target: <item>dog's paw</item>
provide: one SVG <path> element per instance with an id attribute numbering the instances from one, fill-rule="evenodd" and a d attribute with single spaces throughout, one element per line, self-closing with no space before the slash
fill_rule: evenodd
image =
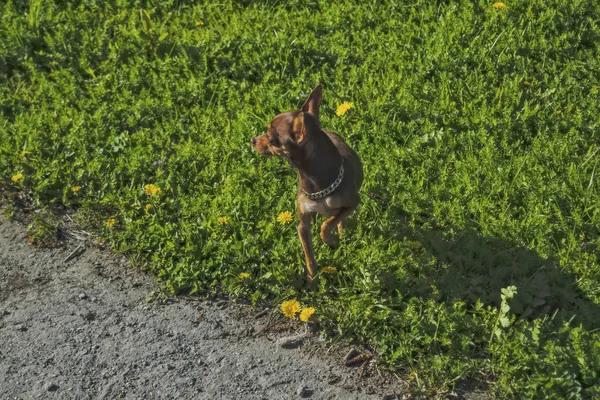
<path id="1" fill-rule="evenodd" d="M 330 230 L 326 231 L 322 229 L 320 235 L 321 238 L 324 244 L 332 247 L 337 245 L 337 241 L 338 241 L 337 235 L 334 234 L 332 230 Z"/>

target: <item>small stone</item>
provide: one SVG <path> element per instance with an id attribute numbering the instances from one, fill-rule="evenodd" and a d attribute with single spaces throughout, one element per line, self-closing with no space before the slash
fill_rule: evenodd
<path id="1" fill-rule="evenodd" d="M 88 295 L 85 293 L 80 293 L 78 297 L 79 297 L 80 300 L 84 300 L 88 298 Z"/>
<path id="2" fill-rule="evenodd" d="M 96 315 L 94 312 L 90 311 L 88 312 L 82 315 L 82 316 L 86 321 L 90 322 L 95 320 L 96 319 Z"/>
<path id="3" fill-rule="evenodd" d="M 216 303 L 216 306 L 221 309 L 223 309 L 227 307 L 228 303 L 226 300 L 221 300 Z"/>
<path id="4" fill-rule="evenodd" d="M 297 393 L 300 397 L 305 398 L 311 397 L 314 391 L 306 386 L 303 385 L 298 388 Z"/>
<path id="5" fill-rule="evenodd" d="M 47 387 L 47 391 L 52 392 L 58 391 L 59 387 L 57 384 L 53 383 L 52 383 Z"/>
<path id="6" fill-rule="evenodd" d="M 18 331 L 23 332 L 25 332 L 29 329 L 24 325 L 19 325 L 17 328 Z"/>
<path id="7" fill-rule="evenodd" d="M 400 395 L 394 392 L 392 393 L 384 394 L 382 398 L 382 400 L 393 400 L 406 399 L 406 397 L 404 396 L 400 397 Z"/>
<path id="8" fill-rule="evenodd" d="M 285 337 L 283 337 L 277 340 L 277 345 L 285 349 L 290 349 L 295 348 L 299 346 L 303 343 L 304 337 L 305 339 L 308 335 L 306 334 L 302 334 L 298 335 Z"/>

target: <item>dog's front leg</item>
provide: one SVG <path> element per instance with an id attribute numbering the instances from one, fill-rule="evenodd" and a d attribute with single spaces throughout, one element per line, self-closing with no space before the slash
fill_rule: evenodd
<path id="1" fill-rule="evenodd" d="M 308 212 L 299 212 L 299 216 L 300 222 L 298 226 L 298 233 L 305 254 L 306 262 L 308 283 L 311 290 L 316 290 L 318 286 L 318 282 L 316 278 L 317 270 L 317 264 L 314 257 L 314 253 L 312 241 L 311 228 L 311 221 L 316 213 Z"/>

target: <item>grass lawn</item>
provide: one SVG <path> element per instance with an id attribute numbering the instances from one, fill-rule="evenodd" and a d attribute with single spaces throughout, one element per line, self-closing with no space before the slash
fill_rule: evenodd
<path id="1" fill-rule="evenodd" d="M 314 309 L 329 340 L 356 340 L 371 349 L 383 365 L 398 372 L 415 393 L 442 396 L 463 380 L 475 380 L 499 397 L 568 398 L 600 398 L 600 3 L 594 0 L 513 0 L 498 8 L 489 1 L 232 1 L 196 3 L 184 1 L 4 1 L 0 2 L 0 181 L 5 191 L 21 191 L 42 207 L 58 202 L 76 209 L 79 222 L 100 232 L 107 241 L 157 274 L 166 289 L 176 293 L 209 293 L 222 290 L 257 303 L 278 303 L 293 298 Z M 295 210 L 296 174 L 283 160 L 260 157 L 248 144 L 277 113 L 299 107 L 318 82 L 325 86 L 321 115 L 323 126 L 340 134 L 360 154 L 366 171 L 361 203 L 339 248 L 329 249 L 315 239 L 316 259 L 325 270 L 318 294 L 303 290 L 304 258 L 297 235 Z M 276 217 L 287 210 L 295 216 L 291 223 L 281 224 Z M 343 117 L 334 112 L 343 101 L 354 105 Z"/>

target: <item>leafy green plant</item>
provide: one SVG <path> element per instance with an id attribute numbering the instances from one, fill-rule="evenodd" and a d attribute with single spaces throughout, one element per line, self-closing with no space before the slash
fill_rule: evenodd
<path id="1" fill-rule="evenodd" d="M 489 341 L 490 345 L 494 336 L 499 337 L 502 335 L 502 328 L 506 328 L 510 326 L 511 322 L 509 314 L 510 309 L 510 305 L 508 303 L 508 299 L 512 299 L 517 292 L 517 288 L 514 286 L 509 286 L 501 290 L 501 301 L 496 322 Z"/>

